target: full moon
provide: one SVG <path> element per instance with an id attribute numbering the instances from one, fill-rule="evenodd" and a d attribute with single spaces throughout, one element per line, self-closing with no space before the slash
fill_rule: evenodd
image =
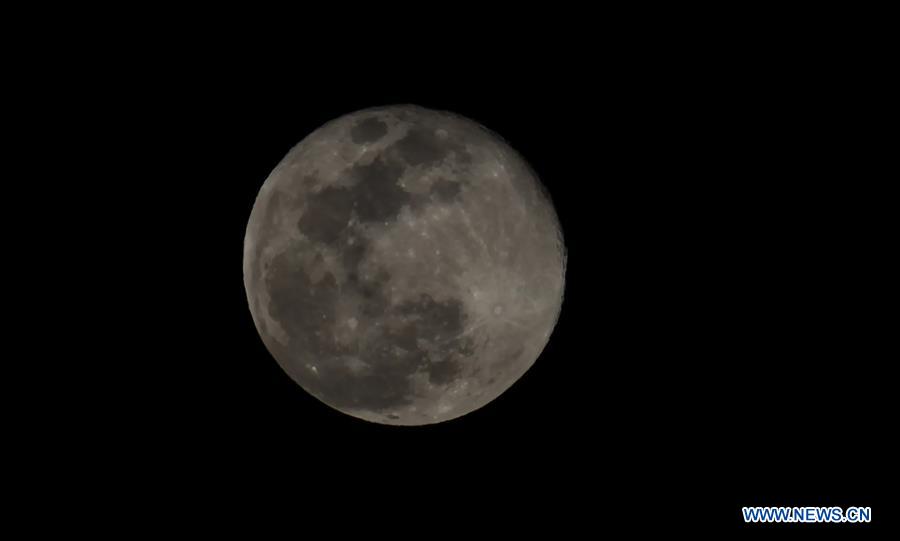
<path id="1" fill-rule="evenodd" d="M 423 425 L 449 420 L 479 409 L 507 390 L 533 365 L 545 347 L 558 318 L 563 300 L 566 254 L 561 230 L 551 199 L 526 161 L 497 135 L 473 121 L 455 114 L 406 105 L 368 109 L 349 114 L 321 126 L 286 154 L 260 188 L 247 225 L 243 257 L 244 284 L 253 320 L 264 344 L 283 370 L 302 388 L 332 408 L 367 421 L 396 425 Z"/>

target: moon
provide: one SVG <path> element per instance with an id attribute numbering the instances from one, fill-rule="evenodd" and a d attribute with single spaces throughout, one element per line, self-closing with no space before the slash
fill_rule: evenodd
<path id="1" fill-rule="evenodd" d="M 509 388 L 533 365 L 545 347 L 560 314 L 564 291 L 566 252 L 559 220 L 547 192 L 525 160 L 497 135 L 473 121 L 452 113 L 405 105 L 360 110 L 324 124 L 292 148 L 264 182 L 253 205 L 245 235 L 243 258 L 244 283 L 251 314 L 263 343 L 284 371 L 302 388 L 332 408 L 367 421 L 395 425 L 422 425 L 446 421 L 482 408 Z"/>

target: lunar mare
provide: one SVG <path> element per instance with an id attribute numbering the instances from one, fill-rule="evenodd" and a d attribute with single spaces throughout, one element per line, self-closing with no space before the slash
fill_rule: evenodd
<path id="1" fill-rule="evenodd" d="M 531 367 L 545 347 L 560 312 L 564 288 L 565 250 L 561 231 L 553 206 L 532 169 L 502 139 L 473 121 L 454 114 L 410 106 L 394 106 L 357 111 L 323 125 L 290 151 L 262 185 L 249 218 L 244 245 L 244 282 L 251 313 L 262 340 L 277 362 L 301 387 L 334 409 L 369 421 L 400 425 L 430 424 L 455 418 L 480 408 L 504 392 Z"/>

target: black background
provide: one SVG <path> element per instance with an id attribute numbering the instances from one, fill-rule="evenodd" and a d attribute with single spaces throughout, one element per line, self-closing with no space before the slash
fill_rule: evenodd
<path id="1" fill-rule="evenodd" d="M 129 166 L 111 213 L 122 227 L 103 234 L 122 272 L 108 278 L 130 314 L 115 356 L 125 359 L 101 381 L 116 401 L 98 400 L 98 441 L 112 442 L 91 455 L 95 478 L 113 478 L 109 494 L 133 505 L 137 523 L 159 526 L 176 517 L 203 529 L 245 523 L 256 529 L 286 521 L 295 536 L 320 526 L 338 537 L 349 529 L 396 534 L 497 531 L 531 535 L 546 526 L 556 539 L 607 531 L 710 527 L 724 532 L 776 529 L 741 524 L 741 505 L 872 505 L 875 525 L 781 527 L 777 529 L 871 530 L 894 512 L 875 497 L 888 484 L 890 364 L 897 359 L 886 348 L 894 307 L 887 304 L 892 219 L 885 159 L 895 151 L 883 135 L 886 80 L 878 31 L 861 39 L 801 17 L 790 23 L 740 26 L 733 17 L 717 25 L 677 26 L 658 13 L 621 26 L 615 19 L 569 15 L 529 27 L 506 16 L 438 28 L 397 20 L 334 30 L 334 18 L 307 16 L 286 34 L 235 19 L 167 19 L 166 31 L 145 31 L 137 45 L 119 51 L 101 38 L 89 49 L 102 61 L 68 70 L 72 80 L 98 77 L 105 83 L 84 93 L 89 112 L 109 111 L 109 150 Z M 294 384 L 266 351 L 252 322 L 242 283 L 243 234 L 257 191 L 284 153 L 322 123 L 357 109 L 402 102 L 462 113 L 500 134 L 528 160 L 548 188 L 560 217 L 568 251 L 565 300 L 558 325 L 536 365 L 504 395 L 475 413 L 438 425 L 410 428 L 369 424 L 329 409 Z"/>

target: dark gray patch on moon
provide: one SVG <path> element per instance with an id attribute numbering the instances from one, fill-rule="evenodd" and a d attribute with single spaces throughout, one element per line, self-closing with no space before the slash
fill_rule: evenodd
<path id="1" fill-rule="evenodd" d="M 289 346 L 291 353 L 299 358 L 314 360 L 317 373 L 308 390 L 318 397 L 325 397 L 337 407 L 361 407 L 377 410 L 408 403 L 408 383 L 405 378 L 412 373 L 412 367 L 400 362 L 385 363 L 368 372 L 356 372 L 345 362 L 346 356 L 356 354 L 355 347 L 339 344 L 333 337 L 338 290 L 334 276 L 327 274 L 315 284 L 303 268 L 283 254 L 277 258 L 269 272 L 268 287 L 271 293 L 270 315 L 276 320 L 288 326 L 285 330 L 291 338 Z M 361 313 L 382 314 L 388 305 L 381 294 L 383 283 L 390 275 L 379 274 L 373 283 L 366 284 L 370 295 L 362 301 Z M 361 362 L 376 362 L 376 351 L 366 349 L 360 352 Z M 303 367 L 292 367 L 295 376 L 303 377 Z M 390 343 L 383 338 L 373 340 L 384 344 Z"/>
<path id="2" fill-rule="evenodd" d="M 298 223 L 298 227 L 303 234 L 313 241 L 325 243 L 331 243 L 340 238 L 347 226 L 352 214 L 355 200 L 350 190 L 343 188 L 326 187 L 320 192 L 311 197 L 307 209 L 301 217 Z"/>
<path id="3" fill-rule="evenodd" d="M 316 145 L 298 145 L 269 179 L 254 206 L 245 242 L 245 282 L 253 316 L 264 342 L 286 372 L 309 392 L 334 408 L 374 421 L 395 424 L 425 424 L 450 419 L 478 408 L 505 390 L 537 358 L 556 320 L 562 296 L 564 253 L 556 217 L 534 174 L 503 142 L 475 124 L 454 115 L 405 106 L 366 111 L 329 124 L 307 138 Z M 352 147 L 389 139 L 394 143 L 373 147 Z"/>
<path id="4" fill-rule="evenodd" d="M 289 253 L 285 252 L 274 258 L 267 273 L 266 284 L 271 297 L 269 313 L 274 320 L 280 323 L 291 338 L 290 347 L 299 352 L 310 352 L 317 355 L 332 353 L 331 344 L 317 332 L 328 326 L 333 318 L 338 292 L 336 281 L 332 275 L 327 274 L 319 282 L 314 284 L 308 275 L 299 264 Z"/>
<path id="5" fill-rule="evenodd" d="M 371 164 L 358 166 L 350 173 L 357 181 L 351 192 L 357 213 L 361 221 L 385 221 L 395 217 L 403 205 L 408 204 L 411 198 L 409 193 L 402 188 L 398 182 L 403 170 L 401 165 L 394 163 L 389 163 L 384 160 L 377 160 Z"/>
<path id="6" fill-rule="evenodd" d="M 457 197 L 461 190 L 461 186 L 460 183 L 444 179 L 438 179 L 432 186 L 432 191 L 440 202 L 448 202 L 453 201 Z"/>
<path id="7" fill-rule="evenodd" d="M 364 260 L 368 247 L 368 243 L 359 238 L 354 237 L 349 237 L 345 243 L 346 246 L 341 253 L 341 257 L 342 263 L 347 273 L 347 281 L 352 285 L 356 285 L 359 279 L 358 277 L 359 265 Z M 349 242 L 350 238 L 354 241 L 351 245 Z"/>
<path id="8" fill-rule="evenodd" d="M 360 222 L 382 222 L 395 218 L 403 206 L 411 202 L 411 194 L 398 185 L 403 169 L 401 165 L 380 159 L 369 164 L 356 166 L 348 171 L 347 176 L 355 182 L 351 187 L 337 187 L 327 186 L 317 193 L 311 195 L 307 208 L 298 223 L 299 230 L 308 238 L 314 241 L 329 244 L 341 238 L 348 227 L 351 218 L 355 216 Z"/>
<path id="9" fill-rule="evenodd" d="M 360 121 L 351 128 L 350 132 L 352 141 L 357 144 L 370 143 L 374 142 L 382 138 L 387 133 L 388 129 L 387 124 L 381 120 L 371 117 Z"/>
<path id="10" fill-rule="evenodd" d="M 449 150 L 446 143 L 442 141 L 431 131 L 418 127 L 414 127 L 401 139 L 394 146 L 400 158 L 407 163 L 414 166 L 436 162 L 444 158 L 447 154 Z"/>
<path id="11" fill-rule="evenodd" d="M 461 370 L 456 358 L 471 353 L 471 342 L 460 335 L 466 320 L 460 302 L 455 300 L 436 301 L 427 295 L 391 307 L 383 295 L 384 285 L 391 275 L 379 272 L 372 281 L 358 286 L 363 298 L 360 316 L 388 323 L 370 331 L 364 342 L 342 345 L 334 341 L 333 334 L 336 325 L 334 309 L 339 291 L 334 277 L 327 273 L 317 284 L 285 253 L 272 262 L 267 284 L 273 298 L 269 313 L 276 321 L 287 322 L 291 354 L 316 359 L 317 374 L 307 388 L 312 394 L 324 398 L 335 407 L 382 411 L 410 404 L 413 399 L 412 377 L 421 372 L 433 383 L 442 384 L 452 380 Z"/>

